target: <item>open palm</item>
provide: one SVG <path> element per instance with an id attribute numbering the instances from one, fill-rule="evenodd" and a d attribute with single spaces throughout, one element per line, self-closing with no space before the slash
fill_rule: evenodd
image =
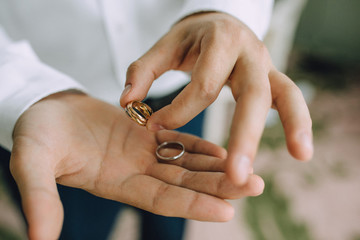
<path id="1" fill-rule="evenodd" d="M 10 164 L 12 173 L 18 185 L 22 198 L 24 210 L 29 226 L 29 239 L 56 239 L 60 232 L 63 216 L 62 205 L 57 192 L 56 183 L 83 189 L 95 195 L 129 204 L 158 214 L 210 221 L 228 221 L 233 215 L 233 208 L 223 199 L 231 199 L 260 194 L 263 188 L 263 183 L 260 177 L 251 174 L 250 181 L 244 186 L 234 186 L 224 174 L 226 151 L 222 148 L 193 136 L 170 131 L 161 131 L 155 134 L 131 121 L 121 110 L 111 105 L 82 94 L 66 93 L 59 93 L 44 99 L 34 105 L 21 116 L 14 129 L 14 145 Z M 158 162 L 154 153 L 159 143 L 170 140 L 179 140 L 185 145 L 186 152 L 182 158 L 167 164 Z"/>

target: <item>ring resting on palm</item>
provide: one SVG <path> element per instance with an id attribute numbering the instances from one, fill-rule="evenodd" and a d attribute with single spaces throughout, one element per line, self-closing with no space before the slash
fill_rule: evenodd
<path id="1" fill-rule="evenodd" d="M 166 161 L 171 161 L 176 160 L 180 158 L 184 155 L 185 151 L 185 147 L 184 146 L 181 142 L 177 141 L 166 141 L 168 142 L 164 142 L 159 145 L 156 150 L 156 155 L 159 160 Z"/>

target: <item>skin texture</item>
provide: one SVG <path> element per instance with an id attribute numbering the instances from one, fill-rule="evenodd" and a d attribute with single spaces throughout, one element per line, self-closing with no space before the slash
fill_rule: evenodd
<path id="1" fill-rule="evenodd" d="M 14 130 L 14 143 L 10 163 L 11 171 L 18 185 L 21 194 L 23 207 L 29 226 L 28 234 L 30 239 L 57 239 L 61 231 L 63 216 L 63 209 L 56 187 L 56 183 L 85 190 L 95 195 L 129 204 L 161 215 L 181 217 L 206 221 L 229 221 L 234 214 L 232 206 L 223 199 L 234 199 L 262 194 L 264 184 L 261 178 L 248 171 L 249 179 L 247 184 L 240 186 L 233 184 L 224 172 L 227 153 L 225 149 L 191 135 L 165 130 L 154 133 L 149 131 L 133 122 L 121 109 L 83 94 L 61 92 L 50 96 L 33 105 L 19 118 Z M 170 163 L 159 163 L 155 157 L 155 149 L 161 143 L 168 140 L 181 141 L 185 146 L 186 152 L 182 158 Z"/>
<path id="2" fill-rule="evenodd" d="M 226 171 L 232 182 L 241 185 L 248 181 L 248 173 L 254 160 L 265 123 L 268 110 L 272 107 L 278 111 L 284 128 L 289 152 L 295 158 L 302 161 L 311 159 L 313 154 L 312 133 L 312 123 L 307 106 L 300 90 L 287 76 L 276 70 L 271 61 L 268 51 L 264 45 L 247 26 L 235 18 L 224 13 L 209 12 L 192 15 L 180 21 L 146 53 L 128 67 L 126 86 L 120 100 L 121 106 L 125 106 L 129 102 L 135 100 L 142 100 L 146 95 L 154 80 L 168 70 L 179 70 L 192 73 L 191 81 L 172 103 L 156 112 L 151 116 L 146 127 L 153 132 L 163 129 L 175 129 L 187 123 L 215 100 L 225 84 L 231 88 L 236 104 L 235 113 L 233 117 L 226 161 Z"/>

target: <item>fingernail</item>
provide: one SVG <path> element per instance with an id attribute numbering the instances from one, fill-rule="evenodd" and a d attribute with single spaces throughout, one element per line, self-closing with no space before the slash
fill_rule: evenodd
<path id="1" fill-rule="evenodd" d="M 237 162 L 236 167 L 238 178 L 238 183 L 241 184 L 245 184 L 247 181 L 249 174 L 250 171 L 251 173 L 250 160 L 247 156 L 245 156 L 243 155 L 239 157 Z"/>
<path id="2" fill-rule="evenodd" d="M 127 84 L 125 87 L 124 91 L 122 92 L 121 97 L 122 98 L 127 95 L 130 91 L 132 86 L 131 84 Z"/>
<path id="3" fill-rule="evenodd" d="M 155 123 L 153 124 L 147 124 L 147 129 L 154 132 L 161 130 L 162 130 L 166 129 L 161 125 Z"/>

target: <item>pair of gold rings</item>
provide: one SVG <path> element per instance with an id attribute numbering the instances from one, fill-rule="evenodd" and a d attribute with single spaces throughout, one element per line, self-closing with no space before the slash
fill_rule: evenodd
<path id="1" fill-rule="evenodd" d="M 128 103 L 125 109 L 125 111 L 129 117 L 140 125 L 143 126 L 145 126 L 148 120 L 152 114 L 153 112 L 151 108 L 146 104 L 138 101 L 135 101 Z"/>
<path id="2" fill-rule="evenodd" d="M 177 141 L 167 141 L 160 144 L 157 148 L 155 153 L 158 159 L 164 161 L 172 161 L 178 159 L 184 155 L 185 151 L 185 147 L 181 142 Z M 148 120 L 153 112 L 151 108 L 146 104 L 138 101 L 134 101 L 127 104 L 125 111 L 129 117 L 137 123 L 142 126 L 146 125 Z"/>

